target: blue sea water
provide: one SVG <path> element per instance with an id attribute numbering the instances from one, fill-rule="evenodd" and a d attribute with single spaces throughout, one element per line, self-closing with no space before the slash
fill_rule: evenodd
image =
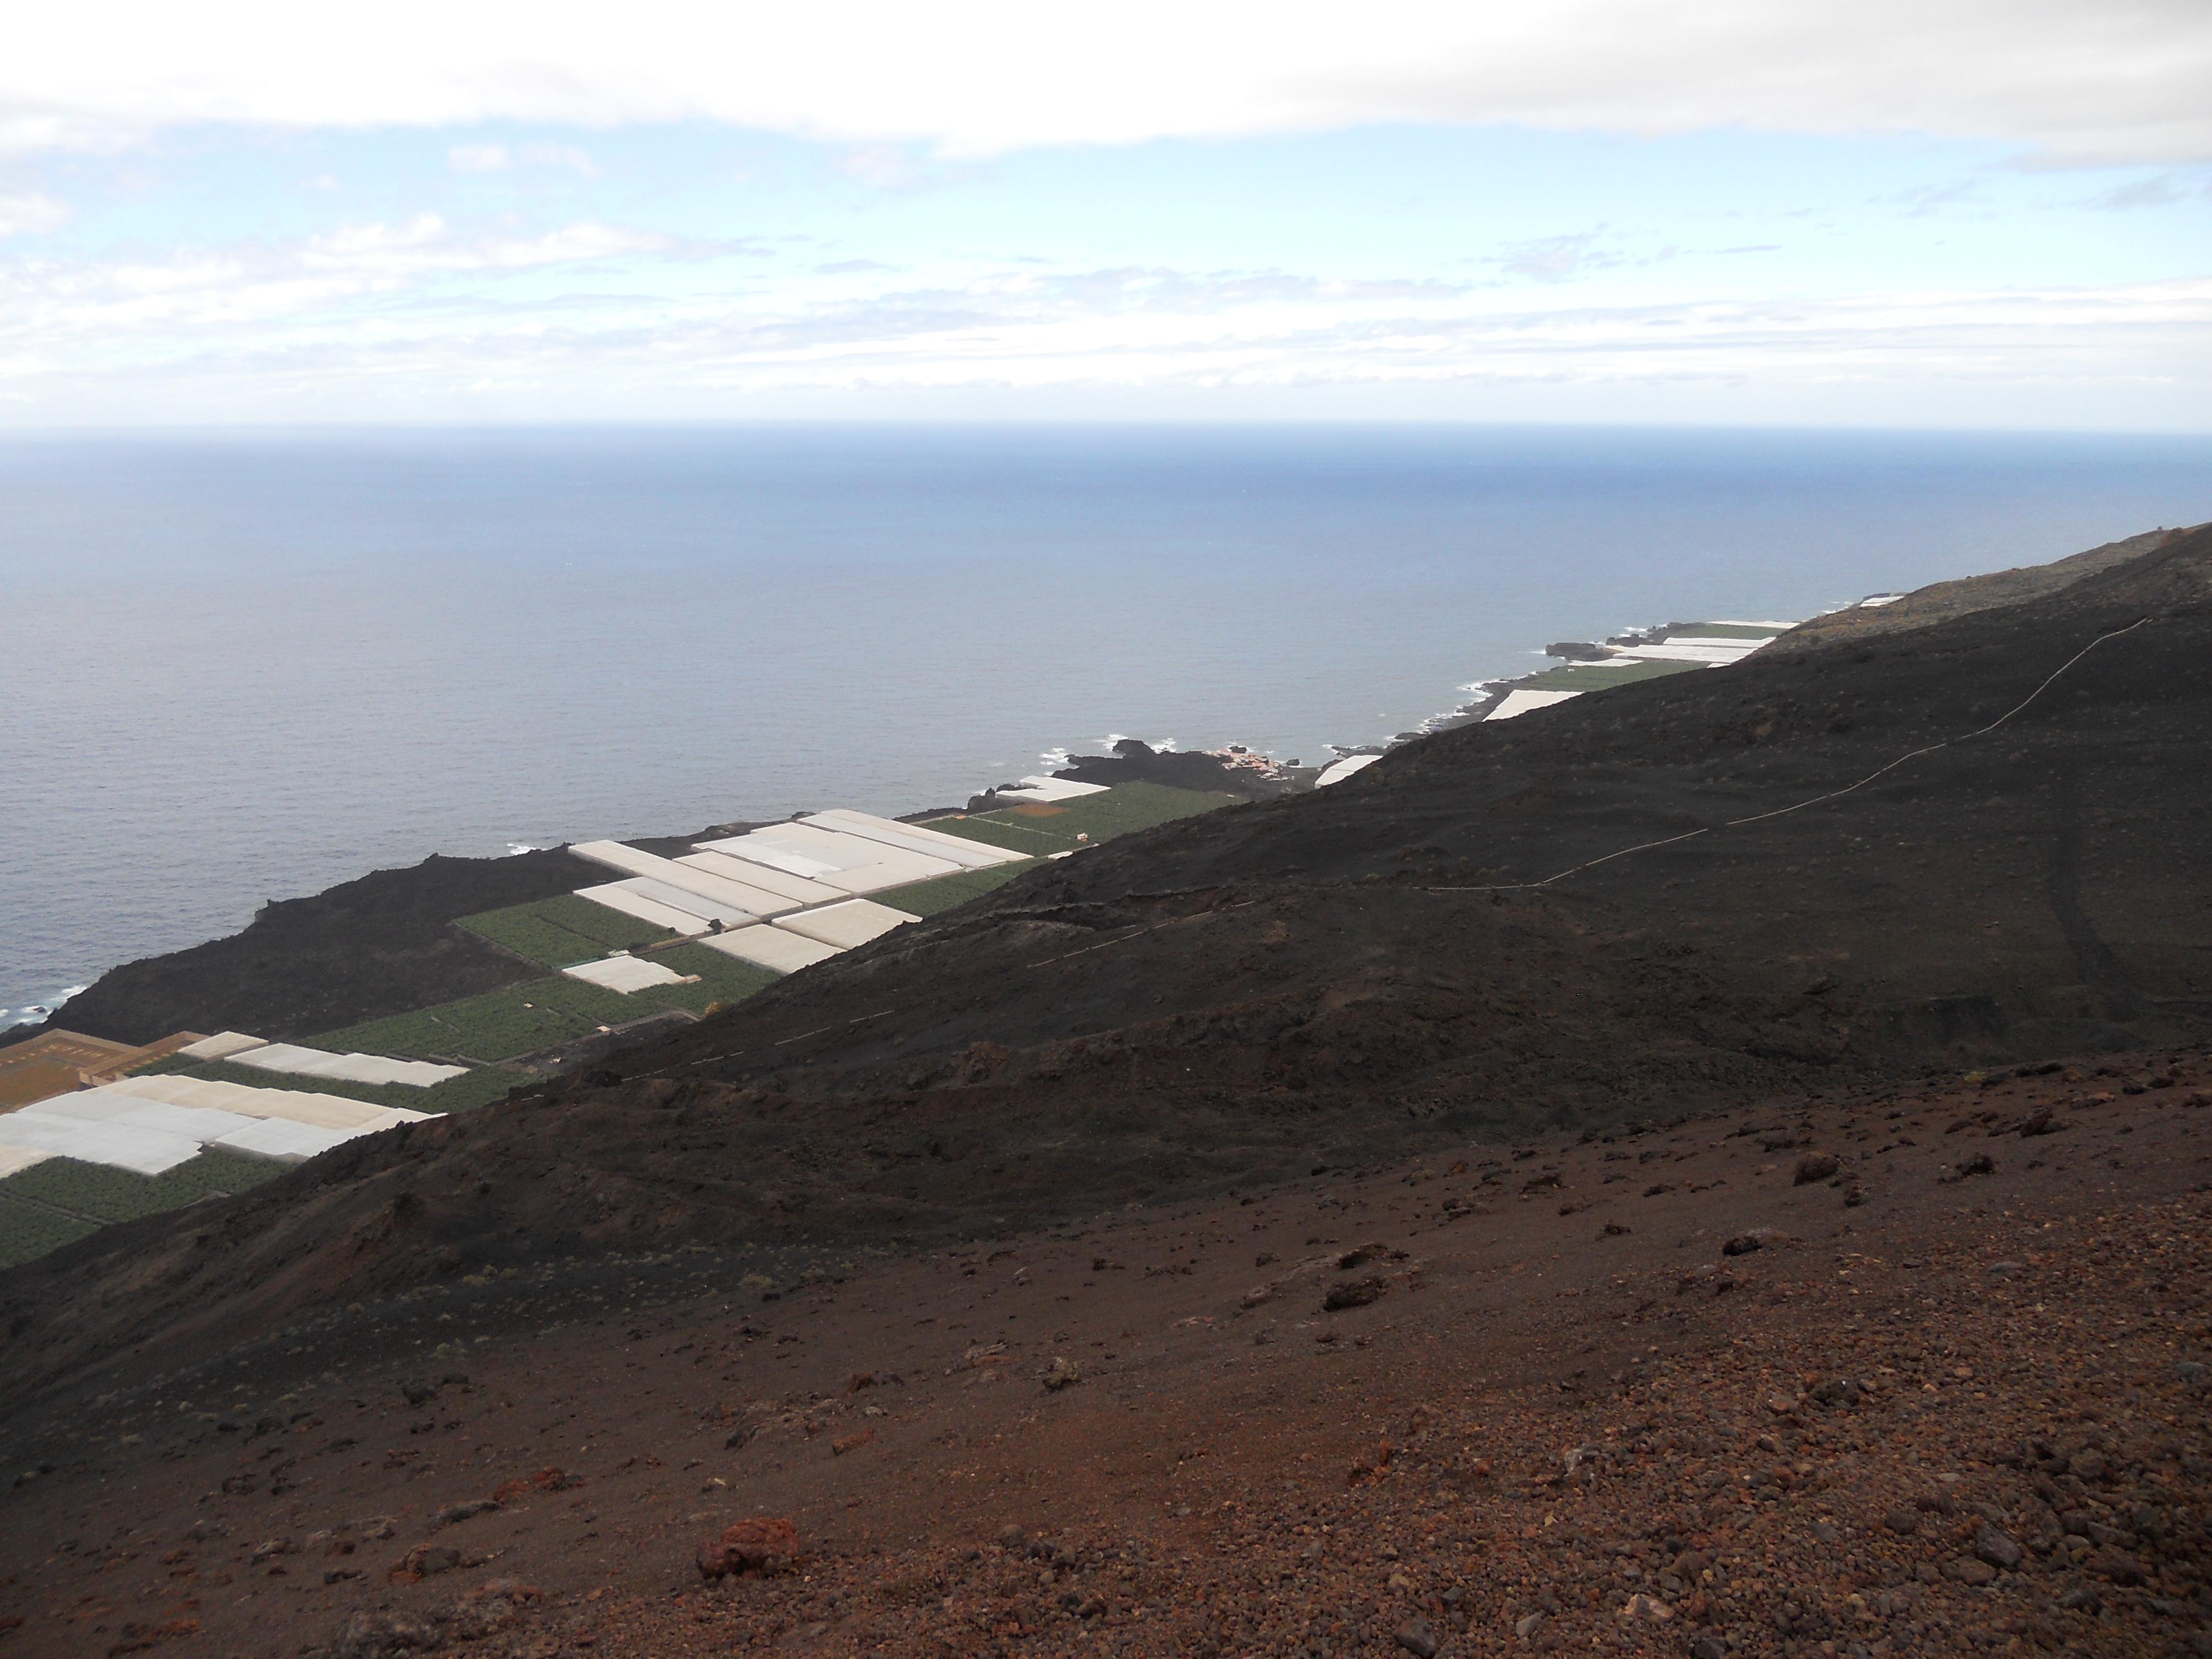
<path id="1" fill-rule="evenodd" d="M 1483 678 L 1527 671 L 1543 642 L 1671 618 L 1799 617 L 1880 590 L 2060 556 L 2147 528 L 2212 518 L 2212 439 L 1444 428 L 864 428 L 819 426 L 65 436 L 0 441 L 0 1024 L 118 963 L 234 930 L 261 904 L 436 852 L 478 854 L 582 836 L 665 833 L 835 804 L 896 812 L 947 803 L 1121 732 L 1193 748 L 1231 741 L 1309 762 L 1413 727 Z"/>

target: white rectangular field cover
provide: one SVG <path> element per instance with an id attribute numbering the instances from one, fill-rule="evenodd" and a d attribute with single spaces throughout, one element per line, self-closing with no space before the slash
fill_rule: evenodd
<path id="1" fill-rule="evenodd" d="M 169 1076 L 125 1078 L 74 1097 L 112 1101 L 126 1111 L 130 1103 L 149 1101 L 228 1113 L 251 1119 L 277 1118 L 329 1128 L 382 1128 L 401 1121 L 420 1121 L 436 1115 L 401 1108 L 386 1108 L 340 1096 Z"/>
<path id="2" fill-rule="evenodd" d="M 263 1046 L 264 1039 L 233 1031 L 225 1032 L 203 1038 L 178 1050 L 180 1055 L 200 1060 L 218 1060 L 227 1059 L 246 1050 Z"/>
<path id="3" fill-rule="evenodd" d="M 779 867 L 715 851 L 702 843 L 699 849 L 674 861 L 702 872 L 759 890 L 776 900 L 773 908 L 764 905 L 756 913 L 764 916 L 805 904 L 833 902 L 842 896 L 841 892 Z"/>
<path id="4" fill-rule="evenodd" d="M 632 957 L 625 954 L 573 966 L 562 970 L 565 975 L 625 994 L 653 987 L 682 982 L 683 976 L 660 963 Z"/>
<path id="5" fill-rule="evenodd" d="M 656 866 L 666 861 L 655 855 L 608 839 L 572 844 L 568 850 L 576 856 L 629 875 L 653 875 L 657 873 Z"/>
<path id="6" fill-rule="evenodd" d="M 40 1114 L 33 1108 L 0 1116 L 0 1145 L 125 1169 L 148 1176 L 157 1175 L 199 1154 L 200 1142 L 189 1137 L 122 1124 Z"/>
<path id="7" fill-rule="evenodd" d="M 38 1103 L 41 1108 L 55 1115 L 160 1131 L 204 1141 L 246 1125 L 252 1118 L 216 1109 L 170 1103 L 129 1096 L 111 1096 L 88 1091 L 79 1096 Z"/>
<path id="8" fill-rule="evenodd" d="M 1583 694 L 1577 692 L 1517 689 L 1511 691 L 1486 717 L 1489 721 L 1515 718 L 1534 710 L 1549 707 Z"/>
<path id="9" fill-rule="evenodd" d="M 781 973 L 790 973 L 840 953 L 837 948 L 811 940 L 771 925 L 704 939 L 700 943 L 743 961 Z"/>
<path id="10" fill-rule="evenodd" d="M 1341 782 L 1382 758 L 1380 755 L 1354 755 L 1340 759 L 1323 769 L 1316 781 L 1316 787 L 1331 786 Z"/>
<path id="11" fill-rule="evenodd" d="M 1723 665 L 1738 659 L 1746 653 L 1741 650 L 1719 648 L 1711 646 L 1680 646 L 1671 643 L 1614 648 L 1606 660 L 1615 663 L 1632 661 L 1695 663 L 1708 666 Z M 1762 641 L 1729 641 L 1731 645 L 1757 647 Z"/>
<path id="12" fill-rule="evenodd" d="M 338 1079 L 367 1084 L 426 1087 L 465 1073 L 467 1068 L 419 1060 L 406 1060 L 354 1052 L 341 1054 L 291 1044 L 271 1043 L 234 1055 L 235 1064 L 276 1073 Z"/>
<path id="13" fill-rule="evenodd" d="M 1053 778 L 1043 774 L 1024 777 L 1018 787 L 1001 787 L 994 792 L 997 799 L 1041 804 L 1053 804 L 1104 792 L 1108 787 Z"/>
<path id="14" fill-rule="evenodd" d="M 713 899 L 657 878 L 633 877 L 618 884 L 631 893 L 707 921 L 720 921 L 725 927 L 743 927 L 758 919 L 750 912 L 741 907 Z"/>
<path id="15" fill-rule="evenodd" d="M 574 896 L 685 936 L 708 931 L 708 919 L 630 890 L 626 884 L 618 883 L 578 890 Z"/>
<path id="16" fill-rule="evenodd" d="M 781 918 L 775 927 L 842 950 L 859 946 L 920 918 L 867 900 L 857 899 Z"/>
<path id="17" fill-rule="evenodd" d="M 695 855 L 671 860 L 608 842 L 587 844 L 600 850 L 599 861 L 613 865 L 619 860 L 633 879 L 623 884 L 696 914 L 727 920 L 728 912 L 756 917 L 794 907 L 794 903 L 823 902 L 835 896 L 811 890 L 810 883 L 799 882 L 794 893 L 791 878 L 784 874 L 769 882 L 753 878 L 761 872 L 743 863 L 736 872 L 702 867 Z M 659 890 L 664 887 L 686 896 L 672 898 Z M 658 884 L 653 888 L 638 888 L 639 879 Z"/>
<path id="18" fill-rule="evenodd" d="M 257 1120 L 210 1143 L 228 1150 L 289 1162 L 301 1161 L 312 1158 L 359 1135 L 375 1132 L 373 1128 L 328 1129 L 282 1119 Z"/>
<path id="19" fill-rule="evenodd" d="M 822 830 L 811 823 L 787 823 L 768 828 L 716 846 L 739 857 L 769 862 L 848 894 L 862 894 L 951 873 L 965 867 L 946 858 L 916 853 L 854 835 Z"/>
<path id="20" fill-rule="evenodd" d="M 812 883 L 733 859 L 717 858 L 721 865 L 736 866 L 737 875 L 699 863 L 701 855 L 696 854 L 670 862 L 666 879 L 658 877 L 648 878 L 696 897 L 699 903 L 685 901 L 687 906 L 720 905 L 757 918 L 788 910 L 807 902 L 825 902 Z M 796 898 L 777 890 L 784 884 L 803 889 L 803 896 Z M 775 885 L 751 878 L 757 876 L 772 877 Z"/>
<path id="21" fill-rule="evenodd" d="M 1024 860 L 1025 854 L 917 825 L 906 824 L 845 809 L 833 809 L 805 817 L 802 822 L 835 831 L 841 831 L 908 851 L 949 860 L 967 868 L 980 869 Z"/>
<path id="22" fill-rule="evenodd" d="M 1671 635 L 1662 647 L 1651 648 L 1682 647 L 1686 649 L 1711 653 L 1717 659 L 1742 656 L 1761 648 L 1770 641 L 1764 639 L 1717 636 Z"/>
<path id="23" fill-rule="evenodd" d="M 0 1180 L 15 1174 L 55 1155 L 43 1151 L 0 1145 Z"/>

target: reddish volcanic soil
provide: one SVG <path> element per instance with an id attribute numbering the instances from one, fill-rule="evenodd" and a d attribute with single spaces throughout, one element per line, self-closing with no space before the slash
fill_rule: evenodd
<path id="1" fill-rule="evenodd" d="M 261 1348 L 38 1424 L 11 1423 L 0 1655 L 692 1655 L 768 1646 L 823 1654 L 1887 1653 L 2047 1650 L 2118 1655 L 2212 1652 L 2212 1443 L 2204 1421 L 2212 1320 L 2200 1242 L 2212 1212 L 2212 1063 L 2172 1050 L 1908 1091 L 1776 1098 L 1753 1109 L 1577 1139 L 1482 1146 L 1171 1209 L 1141 1209 L 933 1255 L 633 1258 L 538 1306 L 519 1273 L 498 1302 L 450 1281 L 295 1328 Z M 694 1553 L 732 1522 L 760 1515 L 794 1522 L 801 1551 L 791 1571 L 702 1582 Z"/>

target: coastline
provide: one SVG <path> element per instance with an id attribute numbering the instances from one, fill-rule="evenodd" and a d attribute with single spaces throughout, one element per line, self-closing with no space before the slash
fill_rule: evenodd
<path id="1" fill-rule="evenodd" d="M 1276 757 L 1234 742 L 1205 749 L 1182 750 L 1171 738 L 1155 744 L 1109 733 L 1106 754 L 1085 754 L 1061 744 L 1040 751 L 1042 776 L 1097 787 L 1141 781 L 1259 799 L 1339 783 L 1398 747 L 1423 737 L 1492 719 L 1507 718 L 1591 690 L 1733 662 L 1806 623 L 1717 621 L 1645 624 L 1625 628 L 1601 641 L 1555 641 L 1542 650 L 1547 666 L 1467 683 L 1459 688 L 1468 697 L 1379 744 L 1329 744 L 1330 758 L 1310 764 L 1303 756 Z M 59 1028 L 66 1006 L 126 963 L 118 963 L 40 1000 L 0 1012 L 0 1047 Z M 903 823 L 953 813 L 988 811 L 1022 796 L 1023 779 L 991 783 L 969 796 L 964 806 L 923 807 L 898 814 Z M 625 844 L 672 855 L 705 836 L 738 834 L 756 825 L 735 822 L 708 826 L 699 835 L 626 837 Z M 1688 637 L 1711 644 L 1710 628 L 1741 631 L 1745 649 L 1668 651 L 1668 641 Z M 1881 593 L 1817 614 L 1812 623 L 1826 623 L 1850 611 L 1893 602 L 1905 596 Z M 506 858 L 555 851 L 569 843 L 538 844 L 509 841 Z M 456 862 L 477 862 L 448 854 L 432 854 Z"/>

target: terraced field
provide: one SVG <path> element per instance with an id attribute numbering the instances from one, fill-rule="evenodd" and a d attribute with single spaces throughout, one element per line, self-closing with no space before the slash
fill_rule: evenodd
<path id="1" fill-rule="evenodd" d="M 610 952 L 656 944 L 674 938 L 671 931 L 568 893 L 461 918 L 455 925 L 493 944 L 545 967 L 560 969 L 605 956 Z"/>

